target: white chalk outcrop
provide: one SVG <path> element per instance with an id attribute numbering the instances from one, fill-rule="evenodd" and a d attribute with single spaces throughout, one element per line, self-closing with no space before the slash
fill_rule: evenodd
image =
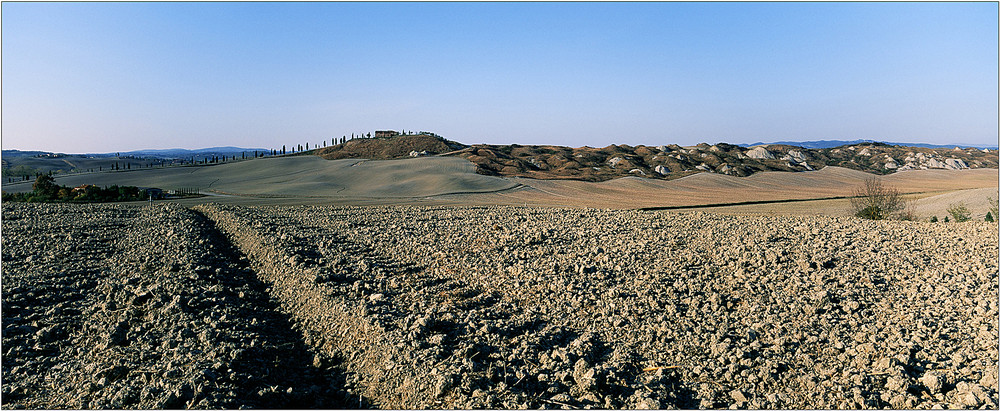
<path id="1" fill-rule="evenodd" d="M 762 146 L 758 146 L 746 152 L 746 154 L 749 158 L 758 159 L 775 159 L 774 155 L 768 151 Z"/>

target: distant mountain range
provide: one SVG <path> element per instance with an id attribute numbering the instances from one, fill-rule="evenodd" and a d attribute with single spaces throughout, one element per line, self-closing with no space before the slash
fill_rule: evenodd
<path id="1" fill-rule="evenodd" d="M 999 145 L 970 145 L 962 144 L 940 145 L 921 143 L 905 143 L 878 141 L 874 140 L 861 139 L 852 141 L 836 140 L 824 140 L 799 142 L 791 141 L 782 141 L 765 143 L 761 142 L 749 144 L 736 144 L 745 147 L 751 147 L 761 145 L 787 145 L 813 149 L 832 148 L 847 145 L 870 143 L 883 143 L 888 145 L 897 146 L 935 148 L 952 148 L 956 147 L 967 148 L 980 148 L 997 149 Z"/>
<path id="2" fill-rule="evenodd" d="M 126 157 L 156 159 L 188 159 L 192 157 L 201 158 L 216 156 L 232 156 L 244 153 L 250 154 L 256 151 L 270 153 L 270 149 L 256 148 L 244 148 L 228 146 L 197 149 L 183 149 L 179 148 L 169 149 L 151 149 L 122 152 L 72 154 L 37 151 L 2 150 L 2 156 L 14 158 L 19 157 L 35 157 L 44 156 L 92 158 L 119 157 Z"/>
<path id="3" fill-rule="evenodd" d="M 198 149 L 183 149 L 179 148 L 169 149 L 155 149 L 139 150 L 117 153 L 87 154 L 90 155 L 113 155 L 118 154 L 122 156 L 128 156 L 150 158 L 164 158 L 166 159 L 196 157 L 210 155 L 225 155 L 229 156 L 244 153 L 251 153 L 255 151 L 265 152 L 270 152 L 270 149 L 256 148 L 244 148 L 228 146 L 224 147 L 217 147 Z"/>
<path id="4" fill-rule="evenodd" d="M 2 166 L 3 176 L 9 179 L 15 177 L 33 176 L 40 173 L 90 172 L 112 170 L 159 167 L 170 165 L 182 165 L 196 163 L 210 163 L 247 158 L 255 158 L 255 151 L 270 156 L 270 149 L 229 147 L 215 147 L 194 150 L 182 149 L 156 149 L 109 153 L 70 154 L 39 151 L 2 150 Z"/>

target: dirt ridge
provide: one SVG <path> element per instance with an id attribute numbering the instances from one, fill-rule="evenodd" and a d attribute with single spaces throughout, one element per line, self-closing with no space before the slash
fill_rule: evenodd
<path id="1" fill-rule="evenodd" d="M 371 207 L 202 205 L 191 211 L 175 205 L 69 205 L 4 203 L 3 207 L 3 406 L 13 408 L 195 408 L 364 406 L 413 409 L 632 408 L 992 408 L 998 403 L 998 225 L 981 222 L 946 224 L 819 217 L 725 216 L 702 213 L 513 207 Z"/>
<path id="2" fill-rule="evenodd" d="M 356 366 L 362 364 L 377 364 L 387 353 L 384 329 L 366 317 L 368 309 L 364 300 L 351 301 L 335 294 L 332 289 L 323 286 L 334 274 L 317 266 L 324 261 L 316 261 L 316 250 L 307 250 L 289 255 L 288 250 L 268 245 L 274 243 L 246 225 L 249 221 L 239 219 L 231 209 L 210 204 L 194 208 L 213 220 L 251 259 L 253 264 L 261 275 L 272 287 L 271 293 L 279 300 L 284 310 L 290 314 L 306 342 L 329 358 L 348 358 L 347 366 L 351 373 L 362 376 L 362 381 L 354 381 L 365 391 L 358 404 L 364 406 L 366 396 L 370 404 L 384 408 L 408 408 L 417 394 L 412 386 L 390 378 L 382 367 Z M 330 242 L 345 247 L 338 238 Z M 380 402 L 371 404 L 371 400 L 377 398 Z M 278 241 L 289 238 L 283 234 Z M 354 250 L 361 249 L 345 245 Z"/>
<path id="3" fill-rule="evenodd" d="M 234 250 L 205 218 L 179 206 L 134 207 L 123 205 L 31 205 L 3 204 L 3 274 L 4 407 L 53 409 L 68 408 L 131 408 L 135 409 L 273 407 L 294 405 L 304 407 L 338 407 L 348 402 L 336 373 L 321 372 L 312 365 L 312 355 L 290 329 L 288 319 L 271 306 L 268 295 Z"/>

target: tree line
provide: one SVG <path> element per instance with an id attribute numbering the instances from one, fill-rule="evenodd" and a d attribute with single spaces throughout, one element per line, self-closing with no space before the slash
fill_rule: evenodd
<path id="1" fill-rule="evenodd" d="M 165 167 L 169 165 L 199 165 L 218 164 L 232 161 L 261 158 L 269 156 L 277 156 L 306 151 L 310 151 L 310 142 L 303 144 L 295 144 L 290 148 L 285 144 L 279 149 L 245 151 L 238 155 L 215 155 L 202 157 L 192 156 L 187 159 L 175 159 L 168 162 L 164 160 L 142 162 L 143 158 L 132 156 L 122 156 L 117 153 L 115 157 L 120 160 L 136 160 L 136 162 L 128 161 L 116 161 L 108 165 L 108 171 L 125 171 L 142 168 Z M 349 137 L 345 134 L 341 137 L 322 141 L 322 148 L 328 147 L 328 141 L 333 144 L 344 144 L 348 141 L 356 139 L 389 138 L 398 135 L 425 135 L 438 136 L 434 133 L 423 131 L 403 130 L 399 133 L 389 130 L 394 134 L 388 137 L 379 136 L 374 138 L 372 132 L 362 133 L 352 133 Z M 53 171 L 44 172 L 40 170 L 22 165 L 12 168 L 3 168 L 3 177 L 10 183 L 17 181 L 27 181 L 32 177 L 38 177 L 46 174 L 51 176 Z M 87 172 L 105 172 L 104 165 L 82 169 L 71 169 L 68 173 Z M 313 144 L 312 148 L 317 150 L 321 146 L 317 144 Z M 65 172 L 57 169 L 56 172 Z"/>
<path id="2" fill-rule="evenodd" d="M 27 202 L 72 202 L 79 203 L 102 202 L 116 202 L 144 200 L 149 198 L 149 190 L 131 186 L 120 186 L 114 185 L 103 188 L 92 185 L 88 185 L 78 188 L 56 185 L 53 177 L 43 173 L 37 177 L 32 187 L 32 191 L 23 193 L 2 193 L 2 201 Z"/>
<path id="3" fill-rule="evenodd" d="M 391 130 L 389 131 L 396 134 L 388 136 L 373 136 L 372 132 L 362 133 L 353 133 L 349 136 L 345 135 L 339 138 L 334 137 L 331 140 L 322 140 L 322 147 L 318 144 L 311 145 L 315 149 L 328 147 L 328 141 L 330 141 L 333 145 L 344 144 L 349 141 L 357 139 L 389 138 L 401 135 L 428 135 L 438 137 L 435 133 L 422 131 L 415 132 L 411 130 L 403 130 L 397 133 Z M 310 150 L 310 145 L 307 141 L 305 144 L 298 144 L 292 145 L 290 149 L 284 144 L 280 150 L 272 150 L 272 155 L 282 155 Z"/>

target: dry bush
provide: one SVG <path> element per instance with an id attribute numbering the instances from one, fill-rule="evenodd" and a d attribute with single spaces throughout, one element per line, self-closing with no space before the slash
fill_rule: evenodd
<path id="1" fill-rule="evenodd" d="M 904 207 L 896 216 L 899 220 L 908 221 L 918 221 L 919 219 L 915 211 L 912 203 L 904 200 Z"/>
<path id="2" fill-rule="evenodd" d="M 885 185 L 878 179 L 873 177 L 866 180 L 863 185 L 855 190 L 855 195 L 851 200 L 853 214 L 858 217 L 873 220 L 881 220 L 890 218 L 915 219 L 912 210 L 907 212 L 907 203 L 898 190 L 893 187 Z"/>

